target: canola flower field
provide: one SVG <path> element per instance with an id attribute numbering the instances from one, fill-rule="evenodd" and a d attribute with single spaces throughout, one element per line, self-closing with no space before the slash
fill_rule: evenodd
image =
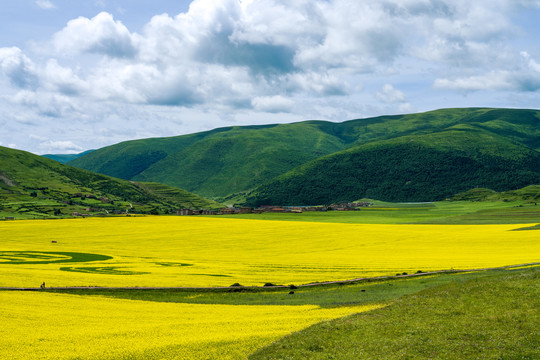
<path id="1" fill-rule="evenodd" d="M 376 305 L 370 305 L 324 309 L 314 306 L 255 306 L 161 303 L 59 294 L 1 291 L 0 296 L 0 318 L 2 322 L 0 329 L 0 359 L 161 359 L 165 358 L 186 359 L 242 359 L 257 349 L 289 333 L 302 329 L 320 321 L 327 320 L 380 307 Z"/>
<path id="2" fill-rule="evenodd" d="M 1 222 L 0 287 L 37 287 L 44 281 L 48 287 L 73 286 L 169 287 L 184 286 L 228 286 L 237 282 L 243 285 L 294 284 L 431 270 L 479 268 L 538 262 L 540 253 L 537 231 L 511 231 L 529 225 L 392 225 L 317 223 L 194 217 L 125 217 L 35 221 Z M 315 305 L 238 305 L 171 303 L 28 291 L 5 291 L 0 291 L 0 359 L 240 359 L 284 336 L 319 322 L 373 309 L 386 305 L 377 303 L 323 308 Z"/>
<path id="3" fill-rule="evenodd" d="M 536 231 L 510 231 L 527 225 L 417 225 L 349 224 L 275 221 L 190 217 L 156 217 L 99 218 L 0 222 L 0 231 L 2 239 L 0 253 L 0 287 L 37 287 L 44 281 L 48 287 L 73 286 L 158 287 L 190 287 L 229 286 L 234 283 L 260 286 L 266 283 L 289 285 L 363 277 L 446 269 L 464 269 L 492 267 L 533 262 L 540 260 L 540 244 Z"/>

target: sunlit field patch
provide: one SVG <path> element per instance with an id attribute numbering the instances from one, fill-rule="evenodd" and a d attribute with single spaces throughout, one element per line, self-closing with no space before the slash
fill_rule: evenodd
<path id="1" fill-rule="evenodd" d="M 5 222 L 0 223 L 1 244 L 0 253 L 0 286 L 37 287 L 43 282 L 48 286 L 228 286 L 234 283 L 245 285 L 282 284 L 286 285 L 401 273 L 445 269 L 467 269 L 528 263 L 540 260 L 540 244 L 537 231 L 509 231 L 525 225 L 416 225 L 348 224 L 276 221 L 171 216 L 165 217 L 99 218 Z"/>
<path id="2" fill-rule="evenodd" d="M 244 358 L 250 353 L 282 336 L 327 319 L 331 319 L 380 307 L 376 305 L 370 305 L 324 309 L 312 305 L 294 306 L 201 305 L 195 304 L 162 303 L 34 292 L 14 292 L 2 291 L 0 295 L 0 359 L 7 359 L 182 359 L 235 359 Z"/>

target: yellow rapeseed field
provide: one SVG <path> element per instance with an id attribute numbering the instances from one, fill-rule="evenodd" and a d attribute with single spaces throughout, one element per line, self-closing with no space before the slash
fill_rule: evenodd
<path id="1" fill-rule="evenodd" d="M 481 268 L 535 262 L 540 260 L 540 244 L 536 231 L 510 231 L 524 225 L 378 225 L 272 221 L 193 217 L 125 217 L 63 220 L 0 222 L 0 287 L 36 287 L 45 282 L 47 287 L 64 286 L 145 286 L 228 286 L 237 282 L 243 285 L 282 284 L 298 284 L 328 280 L 338 280 L 424 270 Z M 0 291 L 0 359 L 240 359 L 282 336 L 321 321 L 380 307 L 375 305 L 323 309 L 313 305 L 293 306 L 263 306 L 166 303 L 35 292 Z"/>
<path id="2" fill-rule="evenodd" d="M 509 231 L 526 225 L 378 225 L 272 221 L 195 217 L 151 217 L 100 218 L 0 222 L 1 245 L 0 250 L 0 287 L 38 287 L 43 281 L 48 286 L 227 286 L 237 282 L 243 285 L 261 285 L 268 282 L 279 284 L 301 284 L 315 281 L 338 280 L 422 270 L 482 268 L 540 261 L 540 243 L 537 231 Z M 61 253 L 80 253 L 109 256 L 95 259 Z M 94 261 L 80 262 L 85 259 Z"/>
<path id="3" fill-rule="evenodd" d="M 373 309 L 377 305 L 322 309 L 316 306 L 267 306 L 211 305 L 162 303 L 34 292 L 20 292 L 0 291 L 0 359 L 22 359 L 26 360 L 45 359 L 57 360 L 68 359 L 220 359 L 242 359 L 257 349 L 287 334 L 324 320 Z"/>

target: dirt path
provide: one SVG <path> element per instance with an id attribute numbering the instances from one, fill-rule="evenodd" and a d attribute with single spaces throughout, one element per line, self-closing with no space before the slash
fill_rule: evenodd
<path id="1" fill-rule="evenodd" d="M 240 286 L 218 287 L 96 287 L 48 287 L 44 288 L 38 287 L 0 287 L 0 291 L 24 291 L 71 290 L 187 290 L 185 291 L 209 290 L 224 291 L 250 289 L 256 290 L 275 289 L 289 289 L 291 286 L 279 285 L 273 286 Z M 540 265 L 540 262 L 523 264 L 511 265 L 498 267 L 470 269 L 460 269 L 442 270 L 401 275 L 356 278 L 348 280 L 309 283 L 295 286 L 297 288 L 301 288 L 341 284 L 350 284 L 362 282 L 381 281 L 386 280 L 422 276 L 447 273 L 449 274 L 454 273 L 471 272 L 493 270 L 498 270 Z"/>

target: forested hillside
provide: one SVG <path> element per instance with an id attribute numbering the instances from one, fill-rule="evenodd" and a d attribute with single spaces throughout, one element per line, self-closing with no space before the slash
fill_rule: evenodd
<path id="1" fill-rule="evenodd" d="M 251 205 L 272 204 L 296 204 L 300 205 L 323 204 L 367 198 L 398 202 L 443 200 L 455 194 L 472 188 L 481 187 L 500 191 L 519 188 L 532 184 L 540 183 L 540 153 L 536 151 L 503 139 L 486 131 L 460 125 L 448 130 L 437 133 L 404 137 L 367 144 L 318 159 L 279 177 L 255 190 L 247 200 Z"/>

